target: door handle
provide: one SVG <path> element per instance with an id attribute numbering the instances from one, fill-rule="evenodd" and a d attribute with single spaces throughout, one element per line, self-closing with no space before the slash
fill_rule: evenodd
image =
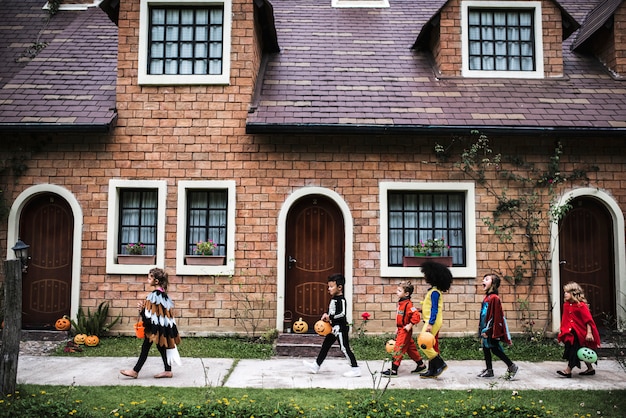
<path id="1" fill-rule="evenodd" d="M 290 255 L 288 257 L 288 269 L 292 269 L 294 264 L 298 261 Z"/>

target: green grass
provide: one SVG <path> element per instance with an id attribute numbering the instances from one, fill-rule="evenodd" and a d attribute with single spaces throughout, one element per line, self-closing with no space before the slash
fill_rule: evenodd
<path id="1" fill-rule="evenodd" d="M 186 357 L 257 359 L 267 359 L 273 356 L 274 352 L 272 343 L 264 340 L 253 340 L 232 336 L 202 337 L 184 338 L 178 348 L 181 356 Z M 64 353 L 62 347 L 57 350 L 55 354 L 60 356 L 113 357 L 133 357 L 138 355 L 141 345 L 141 340 L 133 337 L 103 337 L 98 347 L 84 347 L 83 352 L 75 353 Z M 552 339 L 531 342 L 524 338 L 516 338 L 512 347 L 506 348 L 507 354 L 515 361 L 560 361 L 563 349 Z M 466 338 L 441 338 L 440 343 L 441 353 L 444 358 L 450 360 L 477 360 L 484 359 L 476 338 L 464 337 Z M 386 353 L 384 349 L 386 341 L 393 337 L 389 335 L 369 336 L 361 338 L 353 338 L 350 342 L 356 357 L 362 360 L 376 360 L 384 358 Z M 152 352 L 156 356 L 156 349 Z"/>

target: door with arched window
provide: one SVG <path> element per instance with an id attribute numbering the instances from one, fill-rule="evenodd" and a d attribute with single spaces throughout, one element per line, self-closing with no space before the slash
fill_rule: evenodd
<path id="1" fill-rule="evenodd" d="M 19 237 L 29 245 L 31 258 L 27 273 L 23 275 L 22 286 L 23 291 L 22 314 L 23 329 L 53 329 L 56 319 L 64 315 L 70 315 L 71 301 L 73 239 L 73 214 L 68 202 L 55 193 L 43 193 L 35 196 L 27 202 L 22 211 L 19 228 Z"/>

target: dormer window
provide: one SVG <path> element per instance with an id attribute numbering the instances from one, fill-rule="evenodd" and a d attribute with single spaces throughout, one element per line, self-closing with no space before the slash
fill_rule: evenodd
<path id="1" fill-rule="evenodd" d="M 472 77 L 500 77 L 539 78 L 543 77 L 543 55 L 541 17 L 541 2 L 517 2 L 513 1 L 501 2 L 464 1 L 462 5 L 462 34 L 463 76 Z"/>

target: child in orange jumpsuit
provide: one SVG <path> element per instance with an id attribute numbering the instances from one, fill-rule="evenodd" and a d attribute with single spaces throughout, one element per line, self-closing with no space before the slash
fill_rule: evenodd
<path id="1" fill-rule="evenodd" d="M 393 362 L 391 368 L 381 373 L 385 376 L 392 377 L 397 376 L 399 367 L 404 354 L 406 354 L 417 363 L 417 367 L 411 373 L 418 373 L 426 369 L 425 365 L 414 341 L 412 337 L 412 330 L 413 326 L 419 323 L 421 319 L 418 309 L 414 307 L 410 298 L 414 290 L 413 285 L 409 282 L 403 282 L 398 285 L 396 292 L 399 298 L 396 317 L 397 332 L 393 354 Z"/>

